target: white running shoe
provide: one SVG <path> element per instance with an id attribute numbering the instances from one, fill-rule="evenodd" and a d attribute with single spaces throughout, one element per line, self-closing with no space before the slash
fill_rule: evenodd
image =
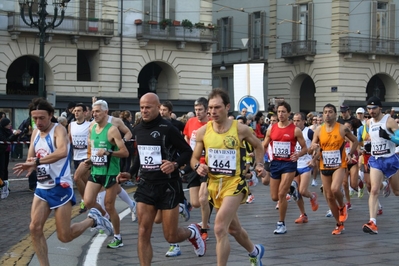
<path id="1" fill-rule="evenodd" d="M 312 186 L 317 186 L 318 184 L 316 180 L 314 179 L 313 178 L 311 185 Z"/>
<path id="2" fill-rule="evenodd" d="M 9 195 L 9 181 L 7 180 L 4 181 L 4 185 L 1 189 L 1 199 L 4 199 L 8 197 Z"/>
<path id="3" fill-rule="evenodd" d="M 194 237 L 188 239 L 194 247 L 195 254 L 199 257 L 201 257 L 205 255 L 206 249 L 206 243 L 202 238 L 200 233 L 200 229 L 198 225 L 196 224 L 190 224 L 188 227 L 188 229 L 194 232 Z"/>
<path id="4" fill-rule="evenodd" d="M 113 235 L 114 233 L 112 225 L 109 220 L 102 216 L 101 212 L 95 208 L 91 208 L 88 214 L 88 218 L 90 218 L 94 220 L 96 225 L 94 228 L 99 231 L 99 230 L 103 230 L 105 234 L 106 234 L 109 236 Z"/>
<path id="5" fill-rule="evenodd" d="M 331 210 L 328 210 L 325 216 L 328 217 L 332 217 L 333 216 Z"/>
<path id="6" fill-rule="evenodd" d="M 166 253 L 165 256 L 168 257 L 176 257 L 181 255 L 181 252 L 179 244 L 170 244 L 170 248 L 169 249 Z"/>
<path id="7" fill-rule="evenodd" d="M 286 226 L 281 222 L 277 222 L 276 229 L 274 230 L 274 234 L 285 234 L 287 231 Z"/>

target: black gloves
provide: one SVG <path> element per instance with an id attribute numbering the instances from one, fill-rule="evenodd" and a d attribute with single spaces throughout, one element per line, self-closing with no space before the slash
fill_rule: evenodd
<path id="1" fill-rule="evenodd" d="M 389 140 L 391 139 L 389 135 L 385 130 L 381 128 L 381 127 L 380 125 L 379 133 L 379 137 Z"/>
<path id="2" fill-rule="evenodd" d="M 364 150 L 369 153 L 371 152 L 371 143 L 368 143 L 364 145 Z"/>

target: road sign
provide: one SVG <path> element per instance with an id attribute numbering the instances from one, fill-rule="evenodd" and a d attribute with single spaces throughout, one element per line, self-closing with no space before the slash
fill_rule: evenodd
<path id="1" fill-rule="evenodd" d="M 259 109 L 259 105 L 257 100 L 253 97 L 248 95 L 241 98 L 238 104 L 240 113 L 245 107 L 247 110 L 247 114 L 252 113 L 250 114 L 255 114 L 257 113 Z"/>

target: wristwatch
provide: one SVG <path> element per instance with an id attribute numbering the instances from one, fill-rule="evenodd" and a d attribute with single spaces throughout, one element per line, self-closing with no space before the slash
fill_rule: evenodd
<path id="1" fill-rule="evenodd" d="M 179 167 L 177 162 L 173 162 L 174 168 L 177 169 L 179 168 L 177 167 Z"/>

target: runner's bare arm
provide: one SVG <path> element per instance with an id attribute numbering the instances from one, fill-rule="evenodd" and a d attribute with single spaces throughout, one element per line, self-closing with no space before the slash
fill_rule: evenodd
<path id="1" fill-rule="evenodd" d="M 199 129 L 198 130 L 196 134 L 196 144 L 194 149 L 192 155 L 190 163 L 191 168 L 196 171 L 199 175 L 204 176 L 208 173 L 208 169 L 207 165 L 203 164 L 200 164 L 200 160 L 204 146 L 203 139 L 205 134 L 206 128 L 206 124 Z"/>

